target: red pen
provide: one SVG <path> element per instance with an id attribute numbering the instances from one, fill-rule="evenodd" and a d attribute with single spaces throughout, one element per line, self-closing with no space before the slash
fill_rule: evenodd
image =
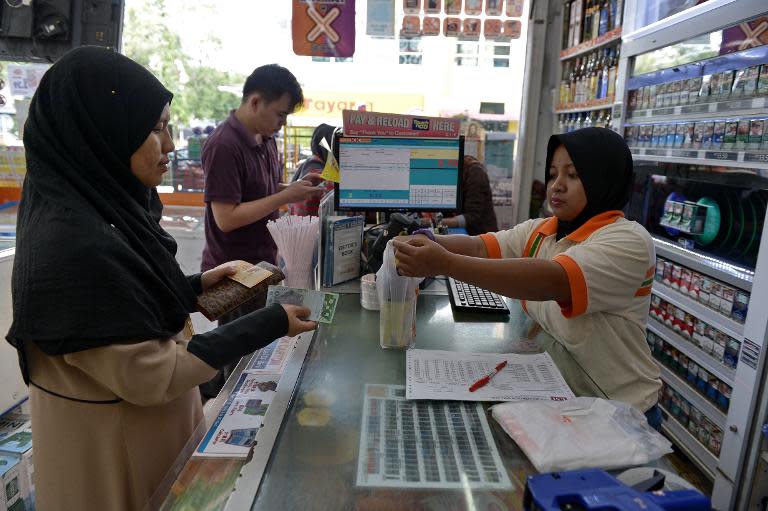
<path id="1" fill-rule="evenodd" d="M 505 360 L 498 364 L 492 372 L 481 378 L 474 383 L 469 387 L 469 392 L 474 392 L 488 384 L 493 377 L 500 372 L 503 368 L 507 366 L 507 361 Z"/>

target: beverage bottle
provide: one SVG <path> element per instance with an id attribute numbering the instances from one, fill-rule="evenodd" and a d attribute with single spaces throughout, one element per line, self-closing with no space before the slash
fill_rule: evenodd
<path id="1" fill-rule="evenodd" d="M 618 66 L 620 50 L 620 45 L 618 45 L 615 50 L 612 54 L 611 62 L 609 66 L 608 75 L 608 80 L 607 97 L 611 102 L 615 101 L 615 96 Z"/>
<path id="2" fill-rule="evenodd" d="M 581 41 L 587 41 L 591 39 L 592 17 L 592 4 L 593 0 L 586 0 L 584 14 Z"/>
<path id="3" fill-rule="evenodd" d="M 573 38 L 572 42 L 570 46 L 575 46 L 581 43 L 583 39 L 582 38 L 583 19 L 584 13 L 584 0 L 575 0 L 573 6 L 574 11 L 572 17 L 574 21 L 574 27 Z"/>
<path id="4" fill-rule="evenodd" d="M 600 18 L 599 22 L 598 35 L 601 36 L 609 31 L 609 4 L 608 0 L 602 0 L 600 7 Z"/>
<path id="5" fill-rule="evenodd" d="M 601 89 L 599 94 L 599 98 L 604 100 L 608 98 L 609 78 L 609 64 L 611 60 L 611 54 L 609 50 L 606 50 L 602 62 L 601 71 L 602 75 L 601 82 Z"/>
<path id="6" fill-rule="evenodd" d="M 593 6 L 592 27 L 591 34 L 593 39 L 597 38 L 599 34 L 600 20 L 600 0 L 593 0 Z"/>

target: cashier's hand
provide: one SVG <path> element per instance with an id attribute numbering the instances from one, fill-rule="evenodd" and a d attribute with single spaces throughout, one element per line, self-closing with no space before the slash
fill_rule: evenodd
<path id="1" fill-rule="evenodd" d="M 395 248 L 396 265 L 400 275 L 412 277 L 426 277 L 447 274 L 450 264 L 451 253 L 440 245 L 423 236 L 412 236 L 405 242 L 401 236 L 392 241 Z"/>
<path id="2" fill-rule="evenodd" d="M 201 283 L 203 291 L 205 291 L 212 286 L 227 277 L 237 273 L 237 263 L 233 262 L 227 262 L 203 273 L 201 277 Z"/>
<path id="3" fill-rule="evenodd" d="M 307 321 L 303 319 L 309 316 L 311 312 L 309 308 L 286 304 L 280 305 L 283 307 L 288 317 L 288 331 L 287 336 L 292 337 L 304 332 L 312 330 L 317 327 L 317 323 L 312 321 Z"/>

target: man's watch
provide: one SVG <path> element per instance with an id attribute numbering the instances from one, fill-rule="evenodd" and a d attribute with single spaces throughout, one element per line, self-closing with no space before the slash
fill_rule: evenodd
<path id="1" fill-rule="evenodd" d="M 431 241 L 435 242 L 436 240 L 433 232 L 432 229 L 428 228 L 421 228 L 416 230 L 411 234 L 413 235 L 422 234 L 428 237 Z"/>

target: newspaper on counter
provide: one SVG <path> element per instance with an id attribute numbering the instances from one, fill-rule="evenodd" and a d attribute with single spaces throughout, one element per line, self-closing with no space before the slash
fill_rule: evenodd
<path id="1" fill-rule="evenodd" d="M 280 374 L 250 374 L 245 372 L 240 375 L 239 380 L 203 439 L 192 456 L 213 457 L 246 458 L 261 428 L 269 406 L 275 396 Z"/>
<path id="2" fill-rule="evenodd" d="M 252 357 L 243 372 L 255 374 L 281 374 L 296 343 L 296 337 L 283 337 L 276 340 L 269 345 L 257 351 Z"/>
<path id="3" fill-rule="evenodd" d="M 201 442 L 196 449 L 192 456 L 243 458 L 247 456 L 263 424 L 264 418 L 275 394 L 281 376 L 296 342 L 297 337 L 282 337 L 254 353 L 239 378 L 237 383 Z"/>
<path id="4" fill-rule="evenodd" d="M 562 401 L 575 397 L 549 354 L 519 354 L 477 353 L 412 349 L 407 351 L 406 362 L 406 399 L 462 400 L 460 401 L 514 401 L 535 400 Z M 508 365 L 494 376 L 487 385 L 473 392 L 468 391 L 470 386 L 484 376 L 492 372 L 496 365 L 505 360 Z"/>

